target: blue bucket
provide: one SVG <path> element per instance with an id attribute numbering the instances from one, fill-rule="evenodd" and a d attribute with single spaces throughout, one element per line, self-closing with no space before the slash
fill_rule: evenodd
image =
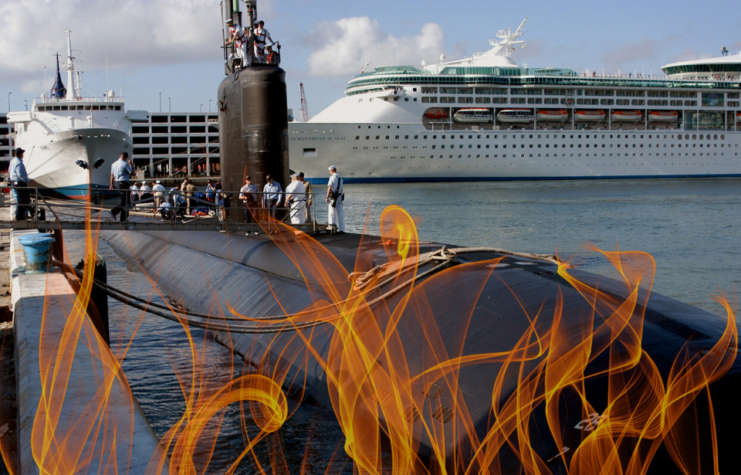
<path id="1" fill-rule="evenodd" d="M 49 234 L 41 233 L 20 236 L 19 241 L 23 248 L 26 264 L 26 271 L 35 272 L 41 272 L 46 273 L 48 268 L 51 244 L 56 240 Z"/>

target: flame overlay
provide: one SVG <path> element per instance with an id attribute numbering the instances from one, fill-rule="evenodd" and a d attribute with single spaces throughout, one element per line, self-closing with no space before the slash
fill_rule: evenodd
<path id="1" fill-rule="evenodd" d="M 735 312 L 725 296 L 716 298 L 728 316 L 721 334 L 703 348 L 690 341 L 681 346 L 666 372 L 644 347 L 646 313 L 655 271 L 654 258 L 642 252 L 590 250 L 608 261 L 620 277 L 618 289 L 585 280 L 570 261 L 559 261 L 552 295 L 532 295 L 499 272 L 509 266 L 507 255 L 456 264 L 423 261 L 415 221 L 401 207 L 389 206 L 381 216 L 381 240 L 362 237 L 351 279 L 345 266 L 317 240 L 275 222 L 269 224 L 282 230 L 270 238 L 301 274 L 310 297 L 303 310 L 270 318 L 238 314 L 232 302 L 211 302 L 212 315 L 204 325 L 229 337 L 230 328 L 250 329 L 263 343 L 245 358 L 250 365 L 216 373 L 190 330 L 193 322 L 183 310 L 170 306 L 189 340 L 187 363 L 169 354 L 186 404 L 182 416 L 160 441 L 162 452 L 152 457 L 146 473 L 207 474 L 227 407 L 239 404 L 245 444 L 226 473 L 248 462 L 257 473 L 286 473 L 289 469 L 277 433 L 292 412 L 286 396 L 299 401 L 307 396 L 309 364 L 317 361 L 325 375 L 322 381 L 332 410 L 345 436 L 344 447 L 357 474 L 405 473 L 494 474 L 505 473 L 644 474 L 663 450 L 682 473 L 719 473 L 718 445 L 710 386 L 734 366 L 738 342 Z M 136 333 L 108 348 L 96 333 L 86 312 L 93 284 L 93 269 L 87 264 L 61 339 L 49 340 L 41 328 L 43 394 L 33 427 L 33 455 L 41 473 L 74 473 L 90 470 L 91 460 L 104 460 L 100 473 L 125 473 L 129 462 L 119 448 L 132 446 L 134 402 L 121 367 Z M 95 359 L 97 387 L 88 398 L 69 402 L 70 371 L 79 339 L 86 339 Z M 490 352 L 473 352 L 468 348 L 488 335 L 468 333 L 476 321 L 491 318 L 491 331 L 506 334 L 506 345 L 490 345 Z M 126 393 L 130 403 L 123 416 L 107 407 L 112 390 Z M 95 262 L 98 233 L 88 226 L 85 237 L 86 263 Z M 517 313 L 496 313 L 504 302 L 516 304 Z M 141 266 L 157 292 L 157 274 Z M 440 326 L 452 308 L 456 325 Z M 257 444 L 267 445 L 268 461 L 256 453 Z M 104 425 L 115 436 L 95 439 Z M 343 468 L 332 461 L 326 472 L 333 473 Z M 61 411 L 69 403 L 78 409 L 72 413 Z M 281 306 L 281 295 L 276 289 L 272 295 Z M 381 266 L 373 261 L 383 254 Z M 484 392 L 473 396 L 472 387 Z"/>

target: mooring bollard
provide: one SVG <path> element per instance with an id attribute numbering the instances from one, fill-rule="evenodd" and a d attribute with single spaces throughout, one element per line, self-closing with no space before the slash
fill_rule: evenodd
<path id="1" fill-rule="evenodd" d="M 108 300 L 108 296 L 105 290 L 95 285 L 92 285 L 90 300 L 87 307 L 88 314 L 99 333 L 105 342 L 110 346 L 109 319 Z M 107 285 L 107 268 L 105 260 L 101 257 L 97 255 L 93 277 L 97 281 Z M 85 262 L 81 260 L 76 267 L 79 271 L 83 271 Z"/>
<path id="2" fill-rule="evenodd" d="M 42 233 L 20 236 L 19 241 L 23 248 L 26 264 L 26 273 L 47 273 L 49 269 L 50 259 L 50 246 L 56 241 L 48 234 Z"/>

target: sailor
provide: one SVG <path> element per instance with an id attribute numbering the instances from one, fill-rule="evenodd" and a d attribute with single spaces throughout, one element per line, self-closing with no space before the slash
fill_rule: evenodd
<path id="1" fill-rule="evenodd" d="M 199 190 L 193 185 L 189 178 L 185 178 L 181 186 L 181 190 L 186 197 L 187 203 L 187 214 L 190 215 L 192 210 L 191 211 L 191 206 L 196 207 L 197 201 L 193 198 L 193 194 Z"/>
<path id="2" fill-rule="evenodd" d="M 129 184 L 130 177 L 134 172 L 133 166 L 126 151 L 120 154 L 118 160 L 111 165 L 110 189 L 115 189 L 120 190 L 120 197 L 118 206 L 115 207 L 110 211 L 114 218 L 121 212 L 120 222 L 126 221 L 128 215 L 128 210 L 129 202 L 128 198 L 130 185 Z"/>
<path id="3" fill-rule="evenodd" d="M 152 190 L 153 191 L 156 205 L 160 205 L 164 200 L 164 193 L 168 190 L 162 185 L 160 180 L 157 180 Z"/>
<path id="4" fill-rule="evenodd" d="M 345 232 L 345 224 L 343 208 L 344 194 L 344 190 L 342 178 L 338 175 L 336 166 L 332 165 L 328 168 L 330 175 L 328 186 L 326 200 L 328 204 L 328 220 L 330 225 L 335 224 L 338 228 L 339 232 Z"/>
<path id="5" fill-rule="evenodd" d="M 206 193 L 206 200 L 212 203 L 216 202 L 215 201 L 215 190 L 216 192 L 215 184 L 214 180 L 209 179 L 207 183 L 207 186 L 205 191 Z"/>
<path id="6" fill-rule="evenodd" d="M 136 204 L 139 200 L 139 188 L 135 182 L 130 188 L 130 194 L 131 202 Z"/>
<path id="7" fill-rule="evenodd" d="M 266 180 L 267 182 L 263 189 L 263 206 L 274 220 L 275 219 L 277 210 L 281 203 L 282 193 L 282 188 L 279 182 L 274 181 L 271 175 L 267 175 Z"/>
<path id="8" fill-rule="evenodd" d="M 255 25 L 255 56 L 260 59 L 258 60 L 264 63 L 266 60 L 265 50 L 266 42 L 269 40 L 272 46 L 275 42 L 272 39 L 268 30 L 264 28 L 264 21 L 256 21 L 254 27 Z"/>
<path id="9" fill-rule="evenodd" d="M 299 180 L 304 184 L 307 202 L 306 205 L 306 223 L 312 223 L 312 215 L 311 209 L 313 202 L 313 192 L 311 183 L 305 180 L 305 176 L 303 172 L 299 172 L 298 175 Z"/>
<path id="10" fill-rule="evenodd" d="M 226 23 L 230 33 L 230 38 L 227 40 L 226 45 L 234 44 L 234 58 L 237 58 L 241 60 L 241 66 L 245 67 L 250 65 L 248 55 L 246 54 L 247 48 L 247 39 L 240 24 L 235 25 L 232 19 L 228 19 Z"/>
<path id="11" fill-rule="evenodd" d="M 146 181 L 142 181 L 141 183 L 140 192 L 140 201 L 151 200 L 153 197 L 151 188 Z"/>
<path id="12" fill-rule="evenodd" d="M 299 174 L 296 173 L 291 176 L 291 182 L 286 189 L 286 206 L 290 208 L 290 216 L 291 224 L 304 224 L 306 221 L 306 193 L 304 184 L 299 178 Z"/>
<path id="13" fill-rule="evenodd" d="M 27 214 L 33 214 L 29 205 L 31 201 L 30 195 L 30 191 L 26 188 L 28 184 L 29 180 L 25 166 L 22 160 L 24 155 L 24 150 L 20 148 L 16 148 L 13 153 L 14 158 L 11 161 L 9 167 L 9 179 L 12 185 L 16 197 L 15 220 L 21 220 L 25 219 Z"/>
<path id="14" fill-rule="evenodd" d="M 244 212 L 244 217 L 245 223 L 254 223 L 253 213 L 255 213 L 258 206 L 258 193 L 259 191 L 257 186 L 253 184 L 250 176 L 245 176 L 245 185 L 240 190 L 239 198 L 243 200 Z"/>

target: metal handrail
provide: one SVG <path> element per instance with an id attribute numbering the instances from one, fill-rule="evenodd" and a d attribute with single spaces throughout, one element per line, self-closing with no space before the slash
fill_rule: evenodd
<path id="1" fill-rule="evenodd" d="M 224 190 L 187 192 L 178 189 L 161 192 L 146 190 L 147 198 L 130 201 L 127 213 L 151 213 L 153 217 L 167 209 L 175 209 L 170 215 L 169 224 L 176 224 L 181 209 L 195 209 L 205 208 L 210 211 L 209 216 L 186 214 L 182 216 L 182 224 L 189 224 L 197 220 L 214 219 L 224 224 L 242 221 L 229 219 L 231 212 L 244 212 L 246 200 L 239 198 L 241 192 Z M 316 222 L 316 193 L 288 193 L 283 191 L 278 193 L 253 192 L 248 195 L 257 196 L 257 200 L 251 200 L 258 206 L 248 206 L 255 223 L 271 225 L 270 215 L 274 208 L 276 213 L 276 221 L 291 226 L 290 219 L 302 209 L 286 206 L 286 196 L 299 197 L 297 201 L 306 201 L 307 220 L 303 223 L 294 223 L 304 229 L 309 224 L 311 232 L 316 232 L 326 225 Z M 51 203 L 40 191 L 46 188 L 32 187 L 22 187 L 32 193 L 32 202 L 26 206 L 33 208 L 32 217 L 27 221 L 35 227 L 50 224 L 45 215 L 47 208 L 53 216 L 53 222 L 62 224 L 67 216 L 81 218 L 79 214 L 74 215 L 64 210 L 82 210 L 89 206 L 92 212 L 103 212 L 120 207 L 115 203 L 103 203 L 99 204 L 62 200 Z M 100 190 L 110 198 L 117 199 L 120 193 L 136 193 L 142 197 L 142 191 L 120 190 Z M 176 196 L 185 201 L 174 208 L 162 206 L 166 202 L 173 204 L 171 199 Z M 279 197 L 276 208 L 267 206 L 266 197 L 275 195 Z M 18 205 L 16 196 L 14 200 L 0 202 L 0 209 Z M 197 193 L 205 195 L 214 195 L 214 201 L 193 196 Z M 235 206 L 219 204 L 224 200 L 240 203 Z M 79 187 L 78 189 L 88 191 L 88 187 Z"/>

